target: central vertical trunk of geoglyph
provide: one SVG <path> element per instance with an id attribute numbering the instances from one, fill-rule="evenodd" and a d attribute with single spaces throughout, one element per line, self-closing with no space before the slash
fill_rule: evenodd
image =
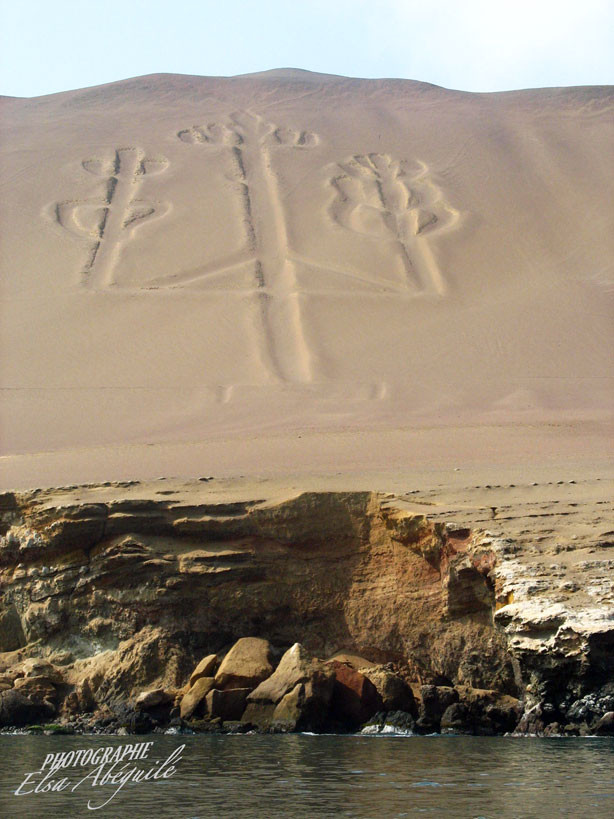
<path id="1" fill-rule="evenodd" d="M 290 260 L 285 215 L 272 162 L 271 145 L 274 141 L 273 126 L 249 115 L 235 115 L 234 120 L 241 134 L 241 142 L 237 149 L 237 161 L 243 173 L 246 190 L 245 219 L 251 225 L 250 237 L 255 255 L 256 274 L 258 285 L 256 296 L 264 330 L 264 348 L 269 371 L 283 381 L 309 382 L 312 377 L 311 359 L 304 333 L 296 276 L 293 264 Z"/>

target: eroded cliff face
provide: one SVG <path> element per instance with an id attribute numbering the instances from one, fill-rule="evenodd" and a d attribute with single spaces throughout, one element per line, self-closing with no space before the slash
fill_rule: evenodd
<path id="1" fill-rule="evenodd" d="M 67 502 L 60 491 L 2 495 L 0 670 L 6 688 L 15 683 L 15 669 L 27 658 L 42 658 L 63 670 L 52 703 L 60 712 L 70 696 L 73 709 L 90 709 L 127 699 L 152 686 L 182 687 L 197 662 L 206 654 L 219 653 L 242 636 L 264 637 L 281 652 L 297 641 L 323 659 L 343 649 L 378 663 L 394 662 L 410 681 L 467 686 L 523 696 L 527 683 L 537 703 L 541 695 L 553 699 L 552 682 L 564 668 L 563 691 L 570 703 L 611 679 L 614 624 L 602 611 L 599 629 L 592 623 L 583 630 L 568 618 L 560 635 L 556 630 L 564 621 L 526 615 L 530 608 L 518 590 L 517 555 L 509 542 L 407 509 L 400 500 L 369 492 L 308 492 L 280 501 L 246 500 L 212 501 L 202 483 L 188 498 L 159 491 L 156 497 L 139 497 L 138 485 L 85 488 L 78 502 Z"/>
<path id="2" fill-rule="evenodd" d="M 590 722 L 614 709 L 614 561 L 608 557 L 590 558 L 583 549 L 566 555 L 567 561 L 546 565 L 542 562 L 528 561 L 515 541 L 498 539 L 492 542 L 496 563 L 491 576 L 495 585 L 497 605 L 494 618 L 495 626 L 506 634 L 509 651 L 521 673 L 522 691 L 527 712 L 537 711 L 537 731 L 544 727 L 541 711 L 546 704 L 549 717 L 545 723 L 563 728 L 566 723 Z M 610 532 L 596 544 L 604 555 L 614 544 Z M 531 732 L 530 722 L 520 727 Z M 587 551 L 594 554 L 598 549 L 594 547 Z"/>

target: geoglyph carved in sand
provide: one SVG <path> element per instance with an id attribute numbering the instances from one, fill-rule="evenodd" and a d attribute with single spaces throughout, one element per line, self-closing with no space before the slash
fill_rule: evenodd
<path id="1" fill-rule="evenodd" d="M 356 233 L 392 243 L 402 263 L 402 274 L 395 280 L 386 279 L 386 284 L 409 295 L 429 294 L 444 295 L 445 284 L 429 244 L 429 235 L 451 228 L 458 220 L 458 213 L 445 202 L 432 179 L 427 165 L 419 161 L 420 171 L 410 177 L 403 163 L 385 154 L 371 153 L 367 155 L 356 155 L 338 165 L 342 173 L 333 177 L 332 184 L 337 194 L 329 212 L 339 225 Z"/>
<path id="2" fill-rule="evenodd" d="M 274 382 L 313 383 L 315 354 L 306 337 L 301 305 L 306 295 L 324 287 L 325 292 L 350 292 L 358 286 L 362 294 L 403 296 L 442 295 L 446 287 L 429 245 L 429 235 L 451 228 L 459 214 L 444 201 L 425 163 L 419 163 L 419 170 L 411 176 L 403 163 L 386 154 L 355 155 L 333 167 L 329 181 L 336 193 L 329 212 L 337 226 L 389 245 L 396 263 L 378 265 L 377 273 L 335 266 L 302 256 L 290 248 L 282 192 L 272 159 L 278 149 L 308 150 L 320 141 L 315 133 L 277 125 L 249 111 L 233 112 L 226 121 L 192 126 L 176 133 L 183 143 L 224 150 L 231 167 L 227 176 L 233 183 L 241 206 L 244 240 L 241 248 L 223 258 L 211 259 L 191 270 L 175 272 L 147 282 L 147 288 L 178 288 L 194 286 L 248 293 L 253 301 L 260 340 L 259 351 L 263 369 Z M 81 162 L 84 170 L 104 180 L 105 192 L 101 198 L 60 201 L 53 206 L 56 222 L 79 237 L 92 239 L 89 255 L 83 269 L 83 283 L 90 289 L 120 288 L 114 273 L 122 246 L 132 235 L 134 227 L 168 212 L 170 205 L 141 199 L 137 196 L 145 176 L 163 172 L 169 164 L 164 158 L 148 159 L 139 147 L 118 148 L 111 160 L 92 159 Z M 320 275 L 309 286 L 301 285 L 297 273 L 304 268 Z"/>
<path id="3" fill-rule="evenodd" d="M 102 289 L 115 284 L 114 273 L 122 244 L 131 237 L 134 228 L 149 220 L 163 216 L 170 209 L 167 204 L 140 199 L 138 195 L 144 177 L 163 172 L 169 166 L 165 158 L 146 158 L 144 152 L 139 147 L 123 147 L 116 150 L 113 159 L 86 159 L 81 163 L 84 170 L 103 180 L 105 189 L 102 197 L 80 200 L 67 200 L 56 203 L 53 209 L 54 218 L 63 227 L 79 237 L 91 240 L 90 252 L 82 270 L 84 284 L 91 289 Z"/>

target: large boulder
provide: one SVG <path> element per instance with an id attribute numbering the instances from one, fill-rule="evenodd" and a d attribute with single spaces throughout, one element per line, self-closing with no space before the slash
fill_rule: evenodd
<path id="1" fill-rule="evenodd" d="M 123 729 L 130 734 L 142 734 L 151 733 L 159 724 L 157 720 L 152 716 L 152 712 L 137 709 L 128 702 L 114 703 L 110 709 L 113 715 L 113 718 L 110 724 L 117 728 Z"/>
<path id="2" fill-rule="evenodd" d="M 337 661 L 331 661 L 326 664 L 329 669 L 334 671 L 335 679 L 331 702 L 331 718 L 347 729 L 354 730 L 366 722 L 377 712 L 383 710 L 382 700 L 375 686 L 365 675 L 345 664 Z"/>
<path id="3" fill-rule="evenodd" d="M 312 657 L 300 643 L 296 643 L 284 653 L 275 671 L 266 679 L 257 686 L 248 697 L 249 702 L 256 702 L 277 703 L 299 683 L 306 682 L 310 677 L 314 667 L 314 662 Z"/>
<path id="4" fill-rule="evenodd" d="M 208 716 L 212 719 L 220 718 L 223 721 L 234 721 L 241 720 L 246 704 L 247 697 L 250 691 L 248 688 L 234 688 L 226 690 L 211 689 L 206 697 L 206 708 Z"/>
<path id="5" fill-rule="evenodd" d="M 469 712 L 468 708 L 464 703 L 456 702 L 448 706 L 441 717 L 440 722 L 440 731 L 443 733 L 451 733 L 462 734 L 467 733 L 471 734 Z"/>
<path id="6" fill-rule="evenodd" d="M 243 724 L 256 727 L 262 730 L 268 729 L 270 727 L 276 707 L 276 704 L 269 701 L 264 701 L 250 702 L 248 698 L 245 710 L 242 716 L 241 720 Z"/>
<path id="7" fill-rule="evenodd" d="M 304 696 L 304 687 L 303 683 L 298 683 L 293 689 L 284 695 L 274 709 L 271 716 L 271 723 L 274 723 L 277 730 L 282 731 L 294 731 L 302 715 L 302 707 Z"/>
<path id="8" fill-rule="evenodd" d="M 441 732 L 483 735 L 494 735 L 512 732 L 517 725 L 521 712 L 519 701 L 515 698 L 492 690 L 474 688 L 462 686 L 457 686 L 454 690 L 458 693 L 459 699 L 448 706 L 440 718 L 440 728 Z"/>
<path id="9" fill-rule="evenodd" d="M 195 668 L 190 677 L 189 684 L 190 688 L 199 679 L 203 677 L 213 677 L 218 664 L 218 659 L 217 654 L 211 654 L 202 659 Z"/>
<path id="10" fill-rule="evenodd" d="M 147 691 L 145 691 L 138 695 L 135 701 L 135 705 L 136 709 L 147 710 L 161 706 L 170 704 L 174 699 L 174 695 L 170 692 L 162 688 L 157 688 Z"/>
<path id="11" fill-rule="evenodd" d="M 441 719 L 445 711 L 453 704 L 459 702 L 459 693 L 455 688 L 447 686 L 423 685 L 420 690 L 421 700 L 417 725 L 418 729 L 423 732 L 436 732 L 440 730 Z"/>
<path id="12" fill-rule="evenodd" d="M 614 712 L 608 712 L 603 715 L 597 723 L 594 730 L 596 735 L 602 735 L 609 736 L 614 735 Z"/>
<path id="13" fill-rule="evenodd" d="M 223 660 L 215 676 L 216 688 L 220 690 L 247 688 L 253 690 L 261 682 L 273 673 L 271 644 L 266 640 L 259 638 L 241 638 L 233 646 Z"/>
<path id="14" fill-rule="evenodd" d="M 247 707 L 241 721 L 255 725 L 262 729 L 271 728 L 284 731 L 305 730 L 320 730 L 324 727 L 328 714 L 334 682 L 334 673 L 329 667 L 312 658 L 300 643 L 295 643 L 283 656 L 275 672 L 249 695 Z"/>
<path id="15" fill-rule="evenodd" d="M 388 666 L 379 665 L 378 666 L 363 667 L 357 670 L 369 679 L 376 689 L 381 698 L 384 712 L 401 711 L 416 715 L 417 711 L 413 693 L 409 685 Z"/>
<path id="16" fill-rule="evenodd" d="M 54 708 L 47 702 L 36 703 L 15 689 L 11 689 L 0 693 L 0 726 L 14 726 L 18 727 L 45 721 L 51 718 L 55 712 Z"/>
<path id="17" fill-rule="evenodd" d="M 334 674 L 328 669 L 314 668 L 308 681 L 303 683 L 299 683 L 279 701 L 273 712 L 270 725 L 273 731 L 323 731 L 327 726 L 335 679 Z"/>
<path id="18" fill-rule="evenodd" d="M 28 658 L 21 665 L 24 677 L 44 677 L 53 683 L 63 683 L 63 676 L 61 671 L 51 663 L 45 660 L 37 658 Z"/>
<path id="19" fill-rule="evenodd" d="M 195 683 L 183 696 L 180 703 L 180 715 L 182 719 L 188 719 L 194 716 L 201 716 L 206 709 L 206 697 L 216 684 L 214 677 L 200 677 Z"/>
<path id="20" fill-rule="evenodd" d="M 460 701 L 467 709 L 467 727 L 471 733 L 483 735 L 496 735 L 514 731 L 522 712 L 519 700 L 512 696 L 488 689 L 479 689 L 463 686 L 456 686 Z"/>
<path id="21" fill-rule="evenodd" d="M 16 679 L 14 685 L 15 690 L 37 703 L 41 703 L 46 701 L 53 703 L 57 698 L 57 688 L 46 676 L 33 676 L 31 677 L 21 677 Z"/>

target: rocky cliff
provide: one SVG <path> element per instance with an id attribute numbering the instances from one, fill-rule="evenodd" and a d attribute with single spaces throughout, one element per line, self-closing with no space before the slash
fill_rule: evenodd
<path id="1" fill-rule="evenodd" d="M 220 499 L 208 490 L 207 482 L 195 482 L 188 492 L 123 484 L 4 494 L 1 499 L 0 583 L 0 697 L 14 689 L 33 702 L 44 703 L 47 717 L 97 711 L 131 701 L 148 689 L 181 690 L 201 657 L 224 654 L 240 637 L 266 638 L 277 658 L 297 641 L 312 655 L 324 659 L 343 651 L 377 664 L 392 664 L 401 677 L 415 685 L 483 689 L 522 698 L 526 712 L 522 729 L 542 731 L 549 725 L 590 725 L 609 711 L 614 665 L 614 608 L 608 604 L 611 584 L 592 606 L 545 605 L 535 570 L 527 571 L 518 543 L 457 522 L 430 519 L 399 498 L 370 492 L 306 492 L 284 499 Z M 0 715 L 4 722 L 11 722 L 8 705 Z"/>

